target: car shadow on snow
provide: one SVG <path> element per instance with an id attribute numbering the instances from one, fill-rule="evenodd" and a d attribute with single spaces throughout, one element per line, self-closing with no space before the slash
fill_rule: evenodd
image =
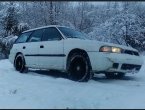
<path id="1" fill-rule="evenodd" d="M 67 74 L 66 73 L 54 70 L 49 70 L 51 71 L 45 70 L 29 70 L 29 72 L 33 72 L 33 75 L 45 76 L 49 76 L 55 78 L 68 78 Z M 36 74 L 35 75 L 35 73 L 36 73 Z"/>
<path id="2" fill-rule="evenodd" d="M 69 79 L 67 73 L 54 70 L 46 71 L 48 70 L 29 70 L 29 72 L 33 72 L 33 75 L 38 75 L 43 77 L 48 76 L 54 78 L 62 78 Z M 138 81 L 139 79 L 134 76 L 126 76 L 121 79 L 107 79 L 104 74 L 95 74 L 93 78 L 91 79 L 98 82 L 107 83 L 117 81 L 117 80 L 122 81 Z"/>
<path id="3" fill-rule="evenodd" d="M 121 79 L 109 79 L 105 77 L 106 76 L 102 74 L 98 74 L 96 75 L 92 78 L 94 81 L 98 81 L 103 83 L 107 83 L 117 81 L 139 81 L 139 79 L 134 76 L 126 76 L 128 75 L 125 76 Z"/>

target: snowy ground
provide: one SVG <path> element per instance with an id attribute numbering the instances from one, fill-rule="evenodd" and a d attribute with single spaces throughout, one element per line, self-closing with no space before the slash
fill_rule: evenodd
<path id="1" fill-rule="evenodd" d="M 31 71 L 27 74 L 21 74 L 15 71 L 12 65 L 8 60 L 1 60 L 0 63 L 0 108 L 55 108 L 92 108 L 145 108 L 145 64 L 142 68 L 141 71 L 137 74 L 128 74 L 124 79 L 120 80 L 109 80 L 104 77 L 105 76 L 99 75 L 98 75 L 87 83 L 82 83 L 70 81 L 71 80 L 66 79 L 64 75 L 60 76 L 61 73 L 54 74 L 49 72 L 34 71 L 36 72 Z M 145 58 L 144 56 L 144 60 L 145 62 Z M 42 74 L 39 73 L 44 73 Z M 47 73 L 48 75 L 45 74 Z"/>

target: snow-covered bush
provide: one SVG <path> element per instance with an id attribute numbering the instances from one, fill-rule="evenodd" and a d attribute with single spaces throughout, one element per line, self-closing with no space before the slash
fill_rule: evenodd
<path id="1" fill-rule="evenodd" d="M 18 37 L 19 36 L 10 35 L 10 36 L 3 38 L 0 39 L 0 48 L 1 46 L 0 58 L 8 58 L 9 52 L 10 54 L 10 49 L 11 49 L 13 44 Z"/>

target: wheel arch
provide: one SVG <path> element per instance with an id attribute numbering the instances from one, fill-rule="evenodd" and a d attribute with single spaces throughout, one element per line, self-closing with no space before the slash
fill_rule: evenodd
<path id="1" fill-rule="evenodd" d="M 84 50 L 82 49 L 77 48 L 73 49 L 68 53 L 66 63 L 66 70 L 68 70 L 68 62 L 71 55 L 73 55 L 73 53 L 80 53 L 84 55 L 88 60 L 91 71 L 92 69 L 92 68 L 90 60 L 88 53 Z"/>
<path id="2" fill-rule="evenodd" d="M 20 54 L 24 55 L 21 53 L 23 52 L 17 52 L 15 56 L 15 58 Z"/>

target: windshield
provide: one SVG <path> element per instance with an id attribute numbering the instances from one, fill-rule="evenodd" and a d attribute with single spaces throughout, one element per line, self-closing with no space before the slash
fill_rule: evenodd
<path id="1" fill-rule="evenodd" d="M 59 29 L 63 34 L 65 36 L 68 38 L 75 38 L 84 39 L 88 39 L 86 35 L 86 34 L 80 32 L 73 29 L 68 28 L 64 27 L 58 27 Z"/>

